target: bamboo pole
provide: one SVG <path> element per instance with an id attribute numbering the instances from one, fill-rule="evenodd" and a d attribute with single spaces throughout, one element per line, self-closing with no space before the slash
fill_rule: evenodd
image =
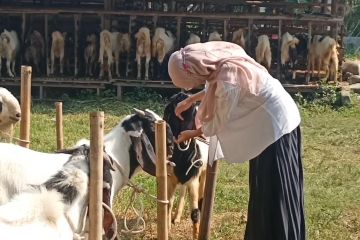
<path id="1" fill-rule="evenodd" d="M 30 66 L 21 66 L 21 110 L 20 131 L 20 139 L 23 141 L 20 141 L 19 145 L 24 147 L 29 148 L 30 132 L 30 120 L 31 110 L 30 112 L 31 104 L 31 79 L 32 67 Z"/>
<path id="2" fill-rule="evenodd" d="M 103 152 L 104 118 L 104 112 L 92 112 L 90 115 L 90 177 L 89 192 L 90 190 L 89 199 L 89 225 L 90 229 L 89 234 L 89 240 L 102 240 L 102 197 L 103 164 Z"/>
<path id="3" fill-rule="evenodd" d="M 57 102 L 55 103 L 56 109 L 56 135 L 57 149 L 59 150 L 64 148 L 63 122 L 63 107 L 62 102 Z"/>
<path id="4" fill-rule="evenodd" d="M 211 221 L 213 209 L 215 193 L 217 175 L 218 165 L 218 161 L 214 161 L 211 167 L 210 165 L 207 166 L 206 175 L 206 180 L 204 192 L 204 198 L 201 213 L 200 225 L 199 234 L 198 240 L 206 240 L 210 239 Z"/>
<path id="5" fill-rule="evenodd" d="M 158 240 L 168 240 L 168 214 L 167 191 L 167 177 L 166 158 L 167 154 L 166 153 L 166 122 L 162 120 L 156 121 L 156 159 L 157 157 L 156 166 L 157 188 L 157 195 L 158 199 L 157 208 L 157 232 Z"/>

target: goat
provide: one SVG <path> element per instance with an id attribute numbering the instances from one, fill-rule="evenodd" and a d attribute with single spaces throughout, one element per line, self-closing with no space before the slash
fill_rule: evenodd
<path id="1" fill-rule="evenodd" d="M 168 199 L 170 200 L 169 207 L 169 228 L 171 225 L 171 214 L 175 196 L 175 191 L 178 186 L 180 186 L 180 198 L 178 208 L 173 221 L 174 223 L 178 223 L 180 220 L 184 206 L 186 189 L 189 189 L 191 210 L 191 217 L 193 224 L 193 239 L 197 239 L 199 230 L 200 211 L 204 194 L 204 190 L 208 155 L 208 145 L 203 142 L 193 138 L 187 145 L 181 144 L 174 148 L 173 156 L 168 160 L 176 164 L 170 172 L 168 179 Z M 197 112 L 195 105 L 192 106 L 182 114 L 184 122 L 175 115 L 175 109 L 178 103 L 187 98 L 189 96 L 184 93 L 178 93 L 170 98 L 169 102 L 166 106 L 164 112 L 164 120 L 170 125 L 173 135 L 177 138 L 180 133 L 185 130 L 195 129 L 195 116 Z"/>
<path id="2" fill-rule="evenodd" d="M 8 162 L 1 160 L 1 168 L 8 167 L 14 170 L 17 176 L 9 177 L 7 186 L 18 185 L 22 189 L 8 202 L 0 206 L 0 229 L 2 236 L 12 239 L 24 239 L 30 235 L 39 239 L 72 239 L 82 232 L 83 224 L 83 218 L 86 213 L 86 208 L 88 204 L 88 184 L 89 180 L 90 148 L 84 145 L 72 149 L 64 150 L 67 160 L 61 167 L 52 173 L 48 174 L 47 179 L 37 186 L 25 181 L 24 177 L 35 174 L 24 168 L 24 162 L 30 160 L 24 155 L 22 161 L 16 161 Z M 104 166 L 110 165 L 108 156 L 104 154 Z M 52 163 L 54 159 L 48 159 L 48 166 Z M 104 184 L 104 187 L 110 187 L 109 184 Z M 109 176 L 109 173 L 104 173 L 104 176 Z M 104 167 L 104 171 L 111 168 Z M 22 180 L 21 185 L 17 180 Z M 18 149 L 23 147 L 16 146 Z"/>
<path id="3" fill-rule="evenodd" d="M 200 43 L 201 41 L 200 37 L 197 35 L 193 33 L 190 33 L 188 40 L 186 41 L 186 45 L 197 43 Z"/>
<path id="4" fill-rule="evenodd" d="M 120 77 L 119 68 L 120 53 L 125 53 L 129 54 L 131 46 L 131 41 L 130 36 L 128 33 L 112 32 L 112 51 L 115 59 L 114 63 L 115 63 L 116 74 L 119 78 Z"/>
<path id="5" fill-rule="evenodd" d="M 213 32 L 209 34 L 208 41 L 222 41 L 221 35 L 216 31 L 213 31 Z"/>
<path id="6" fill-rule="evenodd" d="M 297 58 L 297 48 L 296 48 L 299 43 L 299 39 L 298 39 L 287 32 L 284 34 L 283 34 L 281 42 L 281 63 L 284 68 L 285 66 L 285 64 L 289 62 L 290 63 L 290 67 L 293 68 L 295 66 Z"/>
<path id="7" fill-rule="evenodd" d="M 30 33 L 28 37 L 25 41 L 25 44 L 29 44 L 25 51 L 25 58 L 26 62 L 33 65 L 34 66 L 37 73 L 40 73 L 40 64 L 45 55 L 45 44 L 44 40 L 42 36 L 38 31 L 35 30 Z"/>
<path id="8" fill-rule="evenodd" d="M 169 31 L 165 30 L 165 28 L 164 28 L 159 27 L 155 29 L 155 33 L 152 39 L 152 57 L 157 57 L 157 59 L 160 64 L 164 61 L 165 55 L 172 51 L 174 47 L 175 39 L 174 35 Z"/>
<path id="9" fill-rule="evenodd" d="M 290 66 L 290 69 L 294 70 L 296 63 L 297 65 L 297 46 L 299 43 L 299 39 L 287 32 L 283 34 L 281 41 L 281 52 L 280 50 L 281 56 L 281 60 L 282 74 L 283 74 L 285 78 L 287 74 Z"/>
<path id="10" fill-rule="evenodd" d="M 239 29 L 233 32 L 232 42 L 238 44 L 240 46 L 244 49 L 245 49 L 246 45 L 245 33 L 245 29 L 243 28 L 239 28 Z"/>
<path id="11" fill-rule="evenodd" d="M 258 43 L 255 49 L 256 57 L 256 61 L 264 66 L 269 70 L 271 66 L 272 55 L 270 45 L 269 37 L 266 35 L 260 35 L 258 38 Z"/>
<path id="12" fill-rule="evenodd" d="M 100 34 L 100 48 L 99 53 L 100 71 L 99 78 L 102 78 L 104 74 L 104 70 L 106 70 L 108 74 L 108 78 L 112 80 L 111 68 L 112 62 L 113 64 L 112 44 L 112 34 L 107 30 L 103 30 Z M 107 64 L 105 61 L 105 56 L 107 59 Z"/>
<path id="13" fill-rule="evenodd" d="M 85 75 L 92 76 L 93 76 L 93 71 L 95 67 L 97 54 L 97 42 L 98 40 L 96 35 L 94 34 L 90 34 L 92 35 L 88 35 L 86 39 L 87 43 L 87 45 L 85 48 L 84 52 L 85 68 Z"/>
<path id="14" fill-rule="evenodd" d="M 59 59 L 60 69 L 60 74 L 63 74 L 64 56 L 65 41 L 66 33 L 62 33 L 58 31 L 54 31 L 52 34 L 51 56 L 51 68 L 50 73 L 53 74 L 54 74 L 55 57 Z"/>
<path id="15" fill-rule="evenodd" d="M 16 73 L 15 72 L 15 66 L 17 54 L 19 51 L 20 45 L 18 37 L 16 32 L 14 31 L 7 31 L 6 29 L 1 33 L 0 38 L 0 77 L 1 75 L 2 58 L 6 59 L 7 72 L 10 78 L 11 77 L 15 77 Z"/>
<path id="16" fill-rule="evenodd" d="M 151 47 L 150 30 L 146 27 L 141 27 L 135 35 L 136 41 L 136 52 L 137 72 L 137 79 L 141 79 L 141 59 L 145 57 L 145 80 L 148 80 L 149 76 L 149 64 L 151 57 Z"/>
<path id="17" fill-rule="evenodd" d="M 351 73 L 353 75 L 360 75 L 360 62 L 354 61 L 344 61 L 346 62 L 342 63 L 342 71 L 343 75 L 348 74 L 346 73 Z"/>
<path id="18" fill-rule="evenodd" d="M 21 116 L 21 112 L 20 105 L 18 101 L 11 93 L 11 92 L 4 88 L 0 87 L 0 137 L 2 137 L 6 139 L 9 139 L 12 135 L 13 128 L 16 123 L 20 121 Z"/>
<path id="19" fill-rule="evenodd" d="M 114 161 L 115 170 L 112 174 L 113 183 L 109 200 L 111 207 L 112 205 L 117 193 L 124 187 L 140 168 L 152 176 L 156 176 L 155 141 L 155 122 L 162 118 L 152 111 L 147 109 L 144 111 L 135 109 L 135 114 L 126 116 L 120 123 L 104 136 L 104 142 L 105 150 Z M 168 157 L 171 157 L 173 150 L 173 136 L 169 125 L 167 125 L 167 149 Z M 108 237 L 112 235 L 112 229 L 110 229 L 112 222 L 112 217 L 105 215 L 104 224 L 105 231 L 109 233 Z M 79 141 L 84 143 L 88 140 L 84 140 L 84 139 Z"/>
<path id="20" fill-rule="evenodd" d="M 336 40 L 328 36 L 315 35 L 311 40 L 311 43 L 309 51 L 309 65 L 311 68 L 311 76 L 315 75 L 314 74 L 315 64 L 317 67 L 317 78 L 320 74 L 320 69 L 325 69 L 325 78 L 328 79 L 330 75 L 332 79 L 336 81 L 337 77 L 338 60 L 337 55 L 337 44 Z M 330 73 L 330 63 L 333 68 L 331 73 Z M 333 72 L 334 68 L 336 68 L 336 73 Z"/>

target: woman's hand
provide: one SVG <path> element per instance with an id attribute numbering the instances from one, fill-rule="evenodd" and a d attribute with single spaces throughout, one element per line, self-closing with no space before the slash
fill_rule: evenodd
<path id="1" fill-rule="evenodd" d="M 202 131 L 200 127 L 199 129 L 195 130 L 186 130 L 180 133 L 181 134 L 177 137 L 179 138 L 175 140 L 175 143 L 179 144 L 180 143 L 188 140 L 201 135 L 202 133 Z"/>
<path id="2" fill-rule="evenodd" d="M 190 108 L 193 103 L 192 102 L 190 97 L 178 103 L 175 110 L 175 115 L 182 120 L 184 120 L 182 116 L 181 117 L 181 113 L 185 111 Z"/>

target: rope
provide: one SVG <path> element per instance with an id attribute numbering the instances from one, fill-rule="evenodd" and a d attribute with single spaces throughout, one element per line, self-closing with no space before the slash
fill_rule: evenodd
<path id="1" fill-rule="evenodd" d="M 12 141 L 13 140 L 17 140 L 15 141 L 26 143 L 30 143 L 30 141 L 14 137 L 13 135 L 6 132 L 0 130 L 0 133 L 1 135 L 9 137 L 11 143 Z"/>
<path id="2" fill-rule="evenodd" d="M 195 158 L 197 154 L 197 149 L 195 145 L 195 153 L 191 160 L 191 164 L 192 163 L 188 169 L 187 170 L 185 174 L 188 175 L 188 174 L 192 167 L 200 168 L 201 166 L 202 165 L 198 166 L 197 167 L 196 163 L 201 162 L 202 162 L 201 158 L 196 160 L 195 159 Z M 191 143 L 193 139 L 191 139 L 186 143 L 186 147 L 184 148 L 183 149 L 178 142 L 177 146 L 180 151 L 186 151 L 188 150 Z M 205 139 L 199 137 L 195 137 L 195 139 L 205 143 L 209 145 L 209 141 L 208 143 Z"/>
<path id="3" fill-rule="evenodd" d="M 191 143 L 192 139 L 191 139 L 188 141 L 183 142 L 185 143 L 185 148 L 182 148 L 180 144 L 181 143 L 177 143 L 177 146 L 180 151 L 184 151 L 188 150 Z"/>
<path id="4" fill-rule="evenodd" d="M 107 205 L 103 202 L 102 201 L 102 206 L 107 210 L 108 210 L 114 221 L 113 223 L 114 227 L 114 231 L 113 235 L 110 239 L 110 240 L 114 240 L 117 236 L 117 230 L 118 232 L 117 225 L 117 221 L 115 215 L 109 206 Z"/>
<path id="5" fill-rule="evenodd" d="M 140 205 L 140 210 L 137 210 L 134 205 L 138 193 L 142 193 L 154 199 L 158 202 L 165 204 L 167 204 L 170 202 L 167 200 L 163 200 L 157 199 L 157 197 L 153 195 L 148 192 L 143 188 L 136 185 L 130 181 L 129 181 L 127 185 L 133 189 L 132 195 L 131 195 L 128 206 L 127 206 L 125 211 L 124 226 L 125 230 L 121 230 L 122 233 L 130 234 L 128 233 L 134 234 L 141 233 L 145 230 L 146 226 L 146 223 L 143 217 L 144 209 L 144 205 L 142 201 L 139 201 Z M 134 212 L 137 216 L 136 223 L 131 230 L 128 226 L 127 221 L 127 217 L 126 217 L 130 207 L 131 207 Z M 138 229 L 139 230 L 134 230 L 134 229 Z"/>

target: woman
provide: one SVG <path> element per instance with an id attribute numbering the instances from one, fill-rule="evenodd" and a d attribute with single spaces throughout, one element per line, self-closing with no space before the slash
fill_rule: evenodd
<path id="1" fill-rule="evenodd" d="M 245 239 L 250 240 L 305 240 L 304 204 L 303 195 L 303 172 L 301 156 L 300 115 L 295 103 L 289 94 L 285 91 L 280 82 L 272 77 L 265 68 L 249 57 L 241 47 L 235 44 L 226 42 L 209 42 L 189 45 L 171 55 L 168 68 L 171 79 L 178 88 L 191 89 L 205 83 L 205 89 L 179 103 L 175 111 L 177 116 L 181 119 L 181 113 L 197 101 L 201 101 L 196 119 L 199 126 L 196 130 L 183 131 L 176 141 L 181 142 L 203 134 L 208 137 L 217 136 L 226 160 L 231 163 L 240 163 L 250 160 L 249 182 L 250 186 L 250 196 L 248 208 L 248 218 L 245 235 Z"/>

